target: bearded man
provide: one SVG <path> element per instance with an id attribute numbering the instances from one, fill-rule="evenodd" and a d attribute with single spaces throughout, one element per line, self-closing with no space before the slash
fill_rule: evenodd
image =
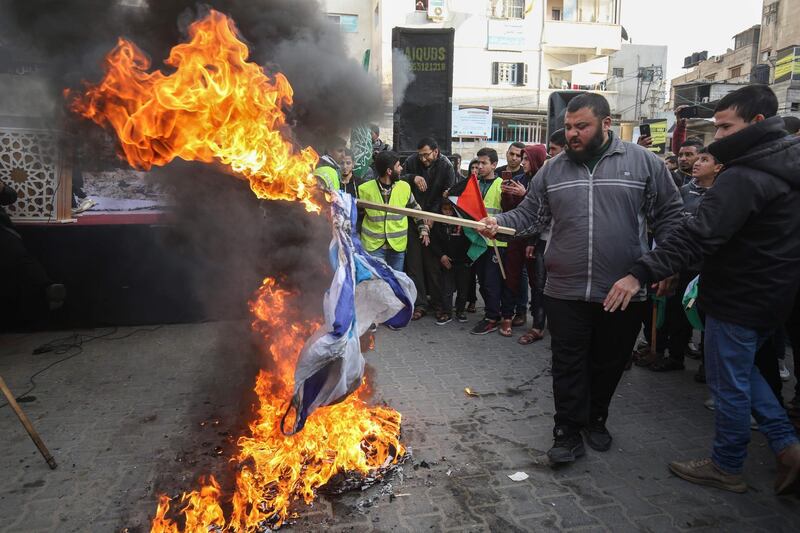
<path id="1" fill-rule="evenodd" d="M 642 289 L 622 313 L 607 313 L 602 306 L 606 295 L 615 282 L 626 274 L 632 263 L 649 250 L 647 226 L 654 230 L 656 241 L 662 240 L 681 220 L 681 196 L 668 170 L 661 160 L 643 147 L 620 140 L 611 130 L 610 107 L 605 97 L 585 92 L 569 102 L 565 118 L 566 150 L 548 162 L 536 175 L 523 202 L 514 210 L 484 219 L 483 236 L 493 238 L 499 225 L 512 227 L 521 235 L 536 236 L 552 223 L 552 233 L 544 256 L 548 277 L 544 291 L 553 352 L 552 373 L 555 410 L 554 445 L 547 453 L 552 464 L 570 463 L 585 453 L 583 435 L 591 448 L 597 451 L 608 451 L 612 438 L 606 427 L 609 405 L 633 348 L 644 314 L 646 292 Z"/>

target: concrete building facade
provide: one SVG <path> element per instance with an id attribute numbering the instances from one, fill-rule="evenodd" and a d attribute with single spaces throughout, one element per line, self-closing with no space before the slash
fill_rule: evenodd
<path id="1" fill-rule="evenodd" d="M 762 31 L 759 50 L 759 61 L 770 66 L 770 81 L 779 101 L 779 114 L 800 116 L 800 22 L 800 0 L 764 0 L 762 15 Z"/>
<path id="2" fill-rule="evenodd" d="M 656 118 L 662 115 L 666 96 L 667 82 L 664 74 L 667 67 L 668 48 L 665 46 L 622 44 L 621 49 L 610 56 L 607 89 L 616 96 L 611 99 L 613 114 L 623 123 L 636 123 L 645 118 Z"/>
<path id="3" fill-rule="evenodd" d="M 487 140 L 461 139 L 454 143 L 454 151 L 462 151 L 467 155 L 478 146 L 494 146 L 502 152 L 511 141 L 545 142 L 547 103 L 551 92 L 566 89 L 594 90 L 613 96 L 608 89 L 608 57 L 621 48 L 620 0 L 426 0 L 324 0 L 323 5 L 332 22 L 340 24 L 352 57 L 361 61 L 369 50 L 371 71 L 381 84 L 387 105 L 380 125 L 385 138 L 391 138 L 393 109 L 392 98 L 392 30 L 396 27 L 419 28 L 455 28 L 453 91 L 452 104 L 491 106 L 493 111 L 492 136 Z"/>

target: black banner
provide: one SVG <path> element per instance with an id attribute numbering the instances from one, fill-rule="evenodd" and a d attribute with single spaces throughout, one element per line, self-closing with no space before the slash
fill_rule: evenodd
<path id="1" fill-rule="evenodd" d="M 403 53 L 408 60 L 407 65 L 413 77 L 413 81 L 407 86 L 402 103 L 394 112 L 394 149 L 399 152 L 409 152 L 416 151 L 418 141 L 424 137 L 433 137 L 438 143 L 442 153 L 447 154 L 451 153 L 451 134 L 452 110 L 451 106 L 453 71 L 454 29 L 427 29 L 393 28 L 392 46 L 395 53 Z M 404 73 L 394 73 L 394 83 L 398 81 L 398 76 L 408 76 Z"/>

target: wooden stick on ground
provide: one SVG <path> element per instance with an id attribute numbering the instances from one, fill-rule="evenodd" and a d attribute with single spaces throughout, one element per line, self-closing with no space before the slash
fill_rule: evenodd
<path id="1" fill-rule="evenodd" d="M 485 229 L 485 225 L 477 221 L 414 209 L 393 206 L 380 203 L 376 203 L 358 199 L 356 204 L 360 207 L 399 214 L 454 225 L 471 228 L 477 230 Z M 502 226 L 498 228 L 498 233 L 511 236 L 515 235 L 517 231 L 512 228 Z"/>
<path id="2" fill-rule="evenodd" d="M 0 387 L 8 402 L 18 417 L 31 438 L 51 469 L 55 469 L 57 465 L 54 459 L 46 447 L 41 438 L 25 414 L 19 406 L 16 400 L 8 387 L 0 375 Z"/>

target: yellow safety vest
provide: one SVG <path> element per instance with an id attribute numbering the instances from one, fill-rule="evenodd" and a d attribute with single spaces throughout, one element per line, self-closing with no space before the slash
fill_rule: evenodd
<path id="1" fill-rule="evenodd" d="M 487 191 L 484 197 L 484 203 L 489 216 L 495 217 L 502 212 L 501 203 L 501 192 L 502 178 L 496 178 Z M 503 241 L 486 239 L 490 245 L 495 245 L 499 247 L 507 247 L 508 243 Z"/>
<path id="2" fill-rule="evenodd" d="M 406 252 L 408 236 L 408 220 L 407 216 L 371 209 L 365 209 L 365 216 L 363 220 L 361 231 L 361 240 L 366 250 L 370 252 L 379 249 L 387 242 L 392 249 L 398 252 Z M 393 186 L 389 200 L 388 205 L 400 207 L 406 207 L 411 197 L 411 189 L 408 183 L 398 180 Z M 375 203 L 384 203 L 377 179 L 374 179 L 364 183 L 358 187 L 359 198 Z"/>
<path id="3" fill-rule="evenodd" d="M 324 185 L 329 190 L 338 190 L 340 189 L 338 173 L 335 169 L 329 166 L 322 166 L 315 169 L 313 173 Z"/>

